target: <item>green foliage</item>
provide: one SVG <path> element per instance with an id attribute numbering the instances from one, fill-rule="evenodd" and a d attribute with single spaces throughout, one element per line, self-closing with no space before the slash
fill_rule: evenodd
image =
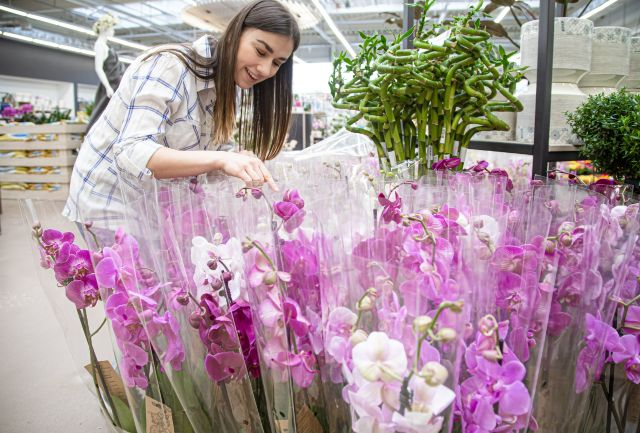
<path id="1" fill-rule="evenodd" d="M 369 136 L 376 145 L 380 159 L 385 167 L 398 163 L 418 159 L 423 167 L 429 167 L 434 160 L 459 155 L 462 147 L 466 147 L 476 132 L 491 130 L 507 130 L 508 126 L 493 113 L 509 111 L 522 111 L 522 104 L 513 95 L 516 83 L 523 77 L 523 69 L 511 61 L 512 54 L 490 42 L 490 34 L 481 28 L 481 2 L 470 8 L 467 14 L 453 18 L 441 24 L 429 23 L 426 19 L 428 10 L 436 0 L 428 0 L 422 4 L 423 10 L 417 26 L 389 41 L 381 35 L 361 33 L 362 40 L 359 53 L 351 60 L 344 51 L 333 62 L 334 69 L 329 83 L 335 108 L 351 110 L 352 114 L 346 123 L 347 130 Z M 403 49 L 401 43 L 413 34 L 413 49 Z M 494 100 L 500 93 L 506 100 L 499 102 Z"/>
<path id="2" fill-rule="evenodd" d="M 57 107 L 48 114 L 44 112 L 41 112 L 37 115 L 33 113 L 27 113 L 23 115 L 20 120 L 23 122 L 31 122 L 35 124 L 46 124 L 51 123 L 58 122 L 62 120 L 69 120 L 70 116 L 71 110 L 66 110 L 62 111 Z"/>
<path id="3" fill-rule="evenodd" d="M 573 113 L 566 113 L 569 124 L 573 131 L 584 144 L 581 150 L 581 155 L 586 159 L 592 160 L 594 165 L 598 171 L 614 176 L 618 180 L 640 178 L 640 95 L 633 95 L 623 89 L 609 95 L 600 94 L 592 96 Z"/>

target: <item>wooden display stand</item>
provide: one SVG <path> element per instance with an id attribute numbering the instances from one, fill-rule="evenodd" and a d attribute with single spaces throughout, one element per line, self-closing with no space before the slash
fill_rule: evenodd
<path id="1" fill-rule="evenodd" d="M 0 126 L 0 134 L 57 134 L 57 139 L 50 141 L 0 141 L 0 151 L 13 151 L 56 150 L 59 155 L 52 157 L 14 158 L 8 157 L 0 157 L 0 166 L 31 167 L 60 167 L 62 173 L 56 174 L 10 174 L 0 173 L 0 183 L 53 183 L 63 185 L 58 191 L 34 190 L 2 190 L 2 199 L 24 199 L 28 198 L 37 199 L 65 200 L 69 191 L 69 183 L 75 158 L 73 150 L 80 147 L 86 128 L 86 124 L 44 124 L 42 125 L 24 125 Z"/>

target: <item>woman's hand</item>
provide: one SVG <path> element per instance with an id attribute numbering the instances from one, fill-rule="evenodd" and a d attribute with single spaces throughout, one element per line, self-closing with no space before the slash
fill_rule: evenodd
<path id="1" fill-rule="evenodd" d="M 266 183 L 274 192 L 279 190 L 273 178 L 262 161 L 251 152 L 245 151 L 240 153 L 230 152 L 216 152 L 216 159 L 215 168 L 222 171 L 227 175 L 239 178 L 244 181 L 247 187 L 260 187 Z"/>

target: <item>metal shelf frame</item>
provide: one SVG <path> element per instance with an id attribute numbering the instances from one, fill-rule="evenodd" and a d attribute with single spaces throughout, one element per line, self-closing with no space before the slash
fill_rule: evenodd
<path id="1" fill-rule="evenodd" d="M 550 151 L 549 144 L 552 74 L 555 13 L 556 4 L 555 0 L 540 0 L 540 14 L 539 23 L 535 119 L 534 124 L 534 144 L 516 142 L 472 140 L 469 147 L 471 149 L 530 155 L 533 157 L 532 170 L 532 176 L 545 176 L 547 172 L 547 167 L 550 162 L 568 161 L 581 159 L 579 151 Z M 405 3 L 403 17 L 403 32 L 407 30 L 415 22 L 410 17 L 414 16 L 413 9 Z M 412 36 L 405 42 L 406 46 L 411 46 Z"/>

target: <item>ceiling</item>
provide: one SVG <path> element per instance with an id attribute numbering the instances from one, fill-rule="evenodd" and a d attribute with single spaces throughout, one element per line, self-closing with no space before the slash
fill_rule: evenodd
<path id="1" fill-rule="evenodd" d="M 182 42 L 194 40 L 204 33 L 219 34 L 219 28 L 249 0 L 120 0 L 116 1 L 94 0 L 0 0 L 0 5 L 90 29 L 99 17 L 108 12 L 120 18 L 115 37 L 147 46 L 151 46 L 171 42 Z M 356 51 L 360 39 L 359 32 L 371 33 L 375 31 L 390 36 L 398 34 L 402 28 L 403 0 L 319 0 L 340 31 Z M 314 4 L 314 0 L 284 0 L 300 16 L 303 29 L 301 44 L 296 54 L 304 62 L 328 62 L 334 54 L 345 49 Z M 0 30 L 34 38 L 91 50 L 95 40 L 94 36 L 63 28 L 59 26 L 4 11 L 0 9 Z M 625 25 L 633 28 L 636 33 L 640 25 L 640 0 L 620 0 L 597 18 L 609 25 Z M 456 0 L 438 0 L 429 12 L 432 20 L 441 20 L 466 10 L 476 1 Z M 501 23 L 514 41 L 519 41 L 519 25 L 511 14 L 507 13 Z M 113 44 L 121 57 L 135 57 L 141 51 L 119 44 Z M 588 0 L 569 4 L 568 15 L 576 15 L 588 4 Z M 537 16 L 539 0 L 525 0 Z M 498 38 L 499 42 L 512 49 L 513 45 L 505 38 Z M 592 0 L 589 8 L 595 7 L 607 0 Z M 498 16 L 503 9 L 499 8 L 492 12 L 493 17 Z M 506 0 L 493 0 L 501 5 Z"/>

